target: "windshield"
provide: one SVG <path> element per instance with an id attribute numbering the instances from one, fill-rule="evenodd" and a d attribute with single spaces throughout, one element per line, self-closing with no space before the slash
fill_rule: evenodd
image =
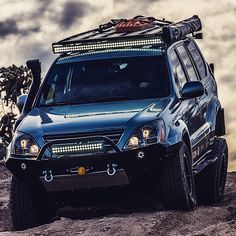
<path id="1" fill-rule="evenodd" d="M 108 102 L 110 101 L 129 100 L 144 99 L 164 97 L 169 95 L 169 80 L 164 56 L 156 56 L 154 57 L 141 57 L 119 58 L 91 61 L 83 61 L 71 63 L 56 64 L 44 84 L 40 98 L 39 103 L 40 106 L 51 106 L 71 104 Z"/>

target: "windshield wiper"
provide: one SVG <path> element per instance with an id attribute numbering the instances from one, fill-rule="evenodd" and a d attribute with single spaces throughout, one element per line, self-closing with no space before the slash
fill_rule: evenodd
<path id="1" fill-rule="evenodd" d="M 80 102 L 51 102 L 53 103 L 44 104 L 43 107 L 60 106 L 67 105 L 73 105 L 80 104 Z"/>
<path id="2" fill-rule="evenodd" d="M 116 97 L 106 98 L 103 99 L 89 102 L 90 103 L 95 103 L 106 102 L 119 101 L 132 100 L 132 98 L 131 98 L 120 96 Z"/>
<path id="3" fill-rule="evenodd" d="M 43 107 L 59 106 L 68 105 L 86 104 L 89 103 L 99 103 L 106 102 L 119 101 L 132 100 L 132 98 L 125 97 L 121 96 L 117 96 L 119 97 L 106 98 L 99 100 L 95 100 L 80 102 L 71 101 L 65 102 L 53 102 L 43 105 Z"/>

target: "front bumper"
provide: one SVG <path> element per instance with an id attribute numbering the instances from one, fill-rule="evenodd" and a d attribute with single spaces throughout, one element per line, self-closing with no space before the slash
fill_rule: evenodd
<path id="1" fill-rule="evenodd" d="M 131 179 L 135 176 L 144 175 L 146 170 L 157 171 L 159 165 L 159 161 L 163 158 L 167 158 L 175 154 L 179 149 L 180 142 L 174 145 L 158 144 L 132 150 L 124 151 L 120 151 L 116 146 L 115 153 L 109 154 L 90 156 L 69 156 L 58 159 L 48 158 L 39 158 L 35 160 L 16 157 L 11 157 L 6 160 L 6 166 L 13 174 L 22 176 L 28 178 L 33 178 L 40 179 L 45 188 L 49 191 L 57 191 L 70 190 L 84 188 L 105 187 L 109 186 L 129 184 Z M 116 165 L 116 174 L 110 177 L 107 173 L 108 166 Z M 77 171 L 79 167 L 84 167 L 87 173 L 83 176 L 79 176 Z M 145 155 L 141 158 L 138 156 L 141 151 Z M 49 180 L 53 176 L 53 181 L 45 181 Z"/>
<path id="2" fill-rule="evenodd" d="M 63 175 L 57 175 L 53 176 L 53 180 L 49 182 L 46 181 L 44 176 L 40 176 L 40 181 L 47 191 L 51 192 L 56 191 L 65 191 L 72 190 L 85 189 L 89 189 L 103 187 L 107 187 L 125 185 L 130 184 L 129 178 L 124 170 L 125 169 L 118 169 L 115 174 L 111 176 L 109 175 L 108 175 L 106 171 L 98 171 L 89 173 L 83 176 L 78 176 L 77 174 Z"/>

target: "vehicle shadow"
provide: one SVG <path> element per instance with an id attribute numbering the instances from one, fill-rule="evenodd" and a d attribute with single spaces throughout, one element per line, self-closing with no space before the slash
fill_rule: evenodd
<path id="1" fill-rule="evenodd" d="M 73 193 L 62 208 L 60 208 L 57 212 L 56 218 L 64 217 L 72 219 L 89 219 L 102 217 L 110 215 L 114 215 L 117 216 L 127 214 L 158 211 L 163 210 L 163 206 L 161 202 L 160 190 L 156 190 L 143 186 L 139 188 L 129 186 L 129 187 L 92 190 L 82 191 L 75 193 Z"/>

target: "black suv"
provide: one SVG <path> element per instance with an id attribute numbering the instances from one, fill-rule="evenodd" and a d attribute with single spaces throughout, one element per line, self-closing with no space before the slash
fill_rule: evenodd
<path id="1" fill-rule="evenodd" d="M 17 122 L 14 137 L 5 159 L 6 166 L 13 174 L 10 196 L 10 204 L 13 229 L 22 229 L 42 223 L 49 218 L 51 206 L 50 196 L 56 192 L 72 194 L 75 190 L 148 183 L 155 187 L 160 186 L 164 205 L 168 209 L 191 210 L 196 204 L 196 199 L 203 203 L 211 203 L 222 200 L 227 173 L 228 151 L 226 141 L 220 136 L 225 135 L 224 112 L 217 95 L 217 87 L 213 72 L 213 65 L 208 65 L 193 38 L 201 38 L 201 21 L 197 16 L 175 23 L 150 17 L 139 16 L 129 20 L 117 19 L 99 26 L 99 28 L 70 37 L 53 44 L 53 53 L 60 53 L 41 84 L 40 63 L 37 59 L 26 62 L 32 72 L 33 80 L 28 96 L 20 96 L 18 104 L 21 114 Z"/>

